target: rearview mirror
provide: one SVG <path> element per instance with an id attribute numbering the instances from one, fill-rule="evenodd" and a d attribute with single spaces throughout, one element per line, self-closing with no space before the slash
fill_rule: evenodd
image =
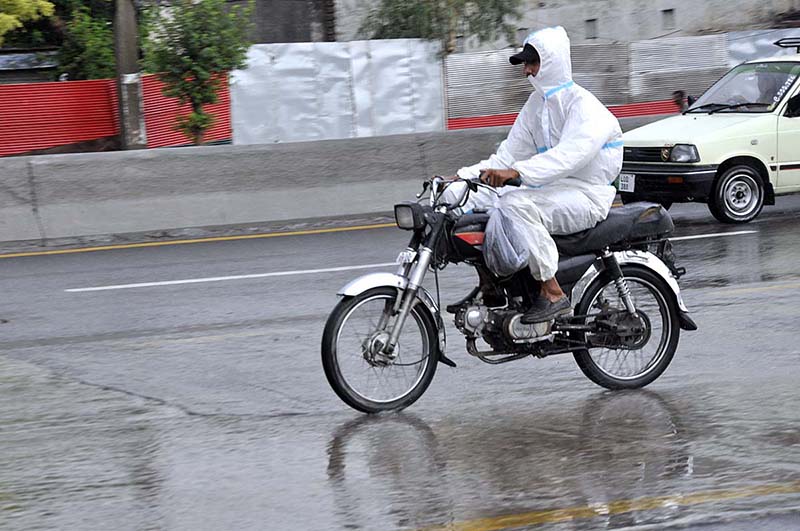
<path id="1" fill-rule="evenodd" d="M 800 94 L 799 94 L 792 97 L 788 102 L 787 108 L 785 116 L 791 118 L 800 116 Z"/>
<path id="2" fill-rule="evenodd" d="M 687 97 L 687 102 L 690 107 L 697 101 L 697 98 L 691 95 Z"/>

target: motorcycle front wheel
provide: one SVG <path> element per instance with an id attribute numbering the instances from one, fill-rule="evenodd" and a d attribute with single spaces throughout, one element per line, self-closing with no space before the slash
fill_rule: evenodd
<path id="1" fill-rule="evenodd" d="M 323 335 L 321 353 L 323 366 L 328 382 L 339 398 L 354 409 L 367 413 L 375 413 L 406 408 L 420 398 L 432 381 L 436 370 L 438 354 L 438 334 L 432 317 L 426 306 L 419 301 L 412 307 L 392 356 L 381 355 L 381 345 L 385 343 L 396 319 L 392 312 L 399 291 L 393 288 L 381 287 L 372 289 L 353 297 L 346 297 L 339 302 L 328 318 Z"/>
<path id="2" fill-rule="evenodd" d="M 612 390 L 642 388 L 657 379 L 668 367 L 677 348 L 680 330 L 677 304 L 673 292 L 662 278 L 648 270 L 622 265 L 622 271 L 637 313 L 636 319 L 628 313 L 613 281 L 604 275 L 595 280 L 585 292 L 575 311 L 577 315 L 585 315 L 583 323 L 594 323 L 599 331 L 580 339 L 589 341 L 595 347 L 574 351 L 574 357 L 579 367 L 588 378 L 599 385 Z M 628 331 L 624 333 L 610 330 L 614 329 Z"/>

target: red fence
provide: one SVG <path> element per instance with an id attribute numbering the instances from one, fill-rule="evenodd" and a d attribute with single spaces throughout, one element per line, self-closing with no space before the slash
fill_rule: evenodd
<path id="1" fill-rule="evenodd" d="M 116 88 L 113 80 L 102 80 L 0 85 L 0 156 L 16 154 L 102 138 L 119 134 Z M 180 114 L 189 114 L 188 106 L 179 106 L 176 99 L 164 97 L 161 93 L 161 83 L 153 76 L 144 76 L 143 82 L 144 117 L 149 148 L 189 144 L 188 139 L 175 129 L 175 118 Z M 215 123 L 205 136 L 204 141 L 226 140 L 232 138 L 229 90 L 226 83 L 220 90 L 219 103 L 206 107 L 215 117 Z"/>
<path id="2" fill-rule="evenodd" d="M 8 155 L 101 138 L 117 134 L 114 85 L 108 80 L 0 85 L 0 155 Z"/>
<path id="3" fill-rule="evenodd" d="M 670 100 L 659 101 L 612 106 L 608 108 L 616 117 L 621 118 L 675 113 L 679 112 L 677 106 Z M 447 119 L 447 127 L 449 130 L 512 125 L 517 117 L 516 113 L 511 114 L 506 114 Z"/>
<path id="4" fill-rule="evenodd" d="M 167 98 L 160 93 L 163 85 L 155 76 L 144 76 L 142 91 L 147 139 L 147 146 L 151 148 L 182 145 L 190 143 L 184 135 L 175 129 L 175 118 L 180 115 L 187 115 L 192 111 L 189 105 L 179 106 L 177 99 L 173 98 Z M 227 140 L 232 138 L 230 103 L 230 93 L 226 81 L 218 93 L 218 103 L 206 106 L 204 110 L 215 117 L 214 122 L 203 138 L 204 142 Z"/>

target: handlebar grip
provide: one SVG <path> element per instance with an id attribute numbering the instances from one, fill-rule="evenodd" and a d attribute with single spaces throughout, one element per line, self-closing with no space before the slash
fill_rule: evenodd
<path id="1" fill-rule="evenodd" d="M 518 178 L 511 179 L 503 183 L 507 186 L 511 186 L 518 187 L 522 185 L 522 181 L 520 177 L 516 177 Z"/>

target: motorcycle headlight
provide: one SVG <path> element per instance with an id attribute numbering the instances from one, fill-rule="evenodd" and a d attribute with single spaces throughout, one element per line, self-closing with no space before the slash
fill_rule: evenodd
<path id="1" fill-rule="evenodd" d="M 696 146 L 687 144 L 677 144 L 671 149 L 670 160 L 671 162 L 686 163 L 690 163 L 699 162 L 700 160 L 699 154 Z"/>
<path id="2" fill-rule="evenodd" d="M 407 202 L 394 205 L 394 211 L 396 223 L 399 228 L 406 230 L 414 230 L 423 228 L 425 224 L 424 215 L 421 205 L 411 202 Z"/>

